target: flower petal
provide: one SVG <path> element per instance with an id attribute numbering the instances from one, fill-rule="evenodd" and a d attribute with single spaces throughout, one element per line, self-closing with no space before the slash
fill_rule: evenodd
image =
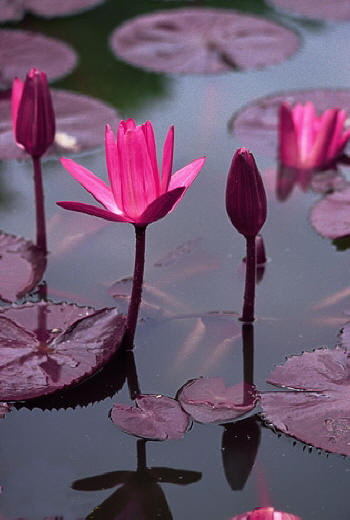
<path id="1" fill-rule="evenodd" d="M 123 215 L 117 214 L 102 208 L 89 204 L 72 201 L 59 201 L 55 203 L 65 209 L 79 212 L 94 216 L 100 217 L 110 221 L 119 222 L 133 222 Z"/>
<path id="2" fill-rule="evenodd" d="M 19 78 L 15 78 L 12 87 L 11 104 L 12 122 L 14 134 L 16 133 L 16 127 L 17 117 L 19 106 L 22 96 L 24 85 L 24 84 Z"/>
<path id="3" fill-rule="evenodd" d="M 184 187 L 187 189 L 192 183 L 205 163 L 206 158 L 202 157 L 193 161 L 192 162 L 176 172 L 171 177 L 168 189 L 172 190 L 179 187 Z"/>
<path id="4" fill-rule="evenodd" d="M 295 118 L 293 117 L 294 113 L 288 103 L 281 103 L 279 111 L 279 157 L 282 164 L 286 166 L 294 167 L 298 167 L 299 152 L 297 139 Z"/>
<path id="5" fill-rule="evenodd" d="M 148 153 L 149 158 L 153 175 L 154 186 L 155 186 L 156 197 L 160 196 L 160 183 L 158 167 L 157 160 L 157 156 L 155 140 L 154 132 L 152 124 L 149 120 L 141 126 L 145 139 L 147 147 Z"/>
<path id="6" fill-rule="evenodd" d="M 118 154 L 117 147 L 114 134 L 111 129 L 109 125 L 106 125 L 105 134 L 105 145 L 106 163 L 108 174 L 108 176 L 111 188 L 115 203 L 122 212 L 124 211 L 122 192 L 122 188 L 121 177 L 119 167 Z"/>
<path id="7" fill-rule="evenodd" d="M 162 161 L 162 172 L 161 189 L 162 193 L 166 192 L 168 188 L 171 176 L 172 169 L 173 163 L 174 135 L 174 126 L 171 126 L 169 129 L 164 143 Z"/>
<path id="8" fill-rule="evenodd" d="M 70 159 L 66 158 L 61 158 L 61 163 L 71 176 L 79 182 L 88 192 L 92 194 L 95 199 L 102 204 L 109 210 L 118 213 L 123 213 L 116 205 L 111 189 L 107 186 L 105 182 L 96 176 L 89 170 Z"/>
<path id="9" fill-rule="evenodd" d="M 152 222 L 156 221 L 162 218 L 173 210 L 182 197 L 187 188 L 183 187 L 179 187 L 171 191 L 169 191 L 162 195 L 151 203 L 143 213 L 137 220 L 136 224 L 148 224 Z"/>
<path id="10" fill-rule="evenodd" d="M 327 158 L 328 148 L 335 130 L 337 122 L 337 109 L 328 109 L 323 115 L 322 127 L 320 129 L 313 145 L 311 153 L 307 156 L 306 166 L 310 165 L 310 167 L 317 168 L 323 168 L 328 166 L 327 161 L 329 162 L 329 159 Z"/>

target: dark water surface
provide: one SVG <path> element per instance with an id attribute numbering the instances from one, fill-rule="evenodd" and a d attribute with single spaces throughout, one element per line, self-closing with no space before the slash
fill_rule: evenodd
<path id="1" fill-rule="evenodd" d="M 349 49 L 350 41 L 349 24 L 303 20 L 275 14 L 275 18 L 296 31 L 302 40 L 300 50 L 284 63 L 261 70 L 228 73 L 216 76 L 172 76 L 145 72 L 114 59 L 106 44 L 107 36 L 120 20 L 151 10 L 185 5 L 169 2 L 134 2 L 133 8 L 116 7 L 111 0 L 93 12 L 70 18 L 46 22 L 28 16 L 19 26 L 43 31 L 70 41 L 80 54 L 80 67 L 58 86 L 100 97 L 140 123 L 150 118 L 154 125 L 160 150 L 169 124 L 175 124 L 175 171 L 202 154 L 208 156 L 205 167 L 174 213 L 148 227 L 145 281 L 164 297 L 149 297 L 160 309 L 146 313 L 137 330 L 135 356 L 141 392 L 173 396 L 188 379 L 203 375 L 223 377 L 228 385 L 241 381 L 243 372 L 240 323 L 235 316 L 225 318 L 223 327 L 232 322 L 231 340 L 203 330 L 202 313 L 229 311 L 240 314 L 245 274 L 241 263 L 245 246 L 226 216 L 224 201 L 226 177 L 232 154 L 238 146 L 247 145 L 228 133 L 228 122 L 233 113 L 254 99 L 283 90 L 328 87 L 350 87 Z M 168 482 L 160 485 L 174 520 L 223 520 L 266 503 L 307 520 L 347 520 L 350 515 L 349 495 L 350 461 L 340 456 L 318 452 L 277 433 L 252 420 L 246 425 L 248 438 L 240 453 L 261 438 L 254 466 L 242 490 L 232 490 L 224 474 L 222 442 L 224 427 L 217 425 L 194 425 L 181 441 L 147 442 L 147 465 L 200 472 L 201 479 L 183 486 Z M 114 402 L 129 403 L 126 386 L 117 395 L 87 406 L 49 411 L 21 409 L 12 411 L 0 424 L 0 513 L 6 518 L 42 519 L 51 515 L 73 520 L 86 517 L 121 487 L 94 485 L 95 490 L 71 489 L 74 481 L 110 472 L 136 470 L 137 439 L 120 432 L 107 416 Z M 349 298 L 321 308 L 316 304 L 349 286 L 349 250 L 338 252 L 331 242 L 318 236 L 308 221 L 309 211 L 319 196 L 296 189 L 284 204 L 275 199 L 273 176 L 266 171 L 275 168 L 275 151 L 265 155 L 257 150 L 256 159 L 264 177 L 268 198 L 268 218 L 263 231 L 269 262 L 257 292 L 255 335 L 254 380 L 259 389 L 267 389 L 266 379 L 273 366 L 283 362 L 285 357 L 323 345 L 334 346 L 340 329 L 350 311 Z M 99 307 L 115 305 L 108 291 L 113 282 L 132 273 L 134 246 L 133 228 L 127 224 L 102 223 L 97 229 L 95 218 L 66 212 L 55 205 L 56 200 L 92 201 L 89 196 L 63 169 L 55 157 L 44 161 L 49 253 L 46 277 L 49 298 L 55 301 L 65 300 Z M 34 234 L 31 162 L 1 162 L 1 192 L 0 218 L 3 231 L 32 238 Z M 162 514 L 151 516 L 121 512 L 123 492 L 111 499 L 108 507 L 97 509 L 91 518 L 116 519 L 170 518 L 156 484 L 150 489 L 163 505 Z M 100 176 L 106 178 L 103 148 L 73 158 Z M 273 15 L 261 2 L 240 3 L 231 1 L 219 5 Z M 153 265 L 186 242 L 188 250 L 170 265 Z M 225 457 L 233 473 L 240 472 L 237 454 Z M 137 494 L 136 483 L 131 493 Z"/>

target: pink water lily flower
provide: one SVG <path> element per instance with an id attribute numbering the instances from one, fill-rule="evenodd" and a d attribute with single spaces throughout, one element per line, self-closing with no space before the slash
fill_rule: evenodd
<path id="1" fill-rule="evenodd" d="M 337 108 L 327 109 L 319 118 L 316 114 L 313 102 L 308 102 L 304 105 L 298 104 L 292 108 L 288 103 L 281 103 L 279 114 L 279 158 L 283 165 L 299 169 L 326 169 L 334 165 L 341 155 L 350 137 L 350 129 L 344 131 L 344 126 L 346 118 L 346 112 Z"/>
<path id="2" fill-rule="evenodd" d="M 258 507 L 252 511 L 238 515 L 229 520 L 302 520 L 300 517 L 290 513 L 282 512 L 276 510 L 272 507 Z"/>
<path id="3" fill-rule="evenodd" d="M 107 124 L 105 135 L 105 147 L 109 186 L 90 171 L 70 159 L 62 158 L 61 162 L 66 169 L 104 208 L 93 205 L 77 202 L 56 202 L 63 208 L 101 217 L 110 221 L 123 222 L 128 222 L 141 227 L 160 219 L 172 211 L 179 202 L 204 165 L 205 157 L 195 160 L 183 168 L 171 175 L 173 159 L 174 135 L 174 128 L 170 127 L 164 143 L 161 174 L 158 168 L 154 133 L 152 125 L 149 121 L 141 125 L 136 125 L 132 119 L 120 122 L 116 137 Z"/>

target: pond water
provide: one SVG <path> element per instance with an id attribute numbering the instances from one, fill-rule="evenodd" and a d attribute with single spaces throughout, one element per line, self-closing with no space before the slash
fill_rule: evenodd
<path id="1" fill-rule="evenodd" d="M 349 49 L 350 41 L 349 23 L 305 19 L 279 12 L 259 1 L 219 2 L 214 6 L 239 9 L 275 20 L 295 31 L 300 39 L 300 49 L 286 61 L 259 70 L 237 71 L 214 75 L 176 75 L 147 72 L 114 58 L 106 42 L 112 30 L 123 20 L 150 11 L 185 6 L 187 2 L 133 2 L 133 6 L 121 6 L 111 0 L 92 11 L 68 18 L 45 20 L 29 16 L 12 26 L 43 32 L 71 43 L 79 54 L 79 64 L 69 77 L 52 85 L 95 96 L 113 105 L 123 116 L 153 122 L 160 150 L 168 125 L 175 124 L 175 171 L 197 157 L 207 156 L 207 163 L 174 212 L 147 229 L 144 299 L 159 307 L 154 310 L 143 309 L 135 340 L 135 361 L 141 392 L 173 396 L 187 380 L 201 376 L 222 376 L 229 385 L 242 380 L 243 364 L 240 315 L 244 285 L 243 258 L 246 246 L 227 218 L 224 201 L 227 174 L 232 156 L 239 145 L 251 148 L 264 178 L 268 199 L 268 218 L 262 231 L 269 260 L 256 294 L 256 320 L 254 324 L 254 382 L 260 390 L 272 389 L 265 381 L 273 367 L 288 356 L 323 345 L 333 347 L 350 311 L 349 298 L 335 299 L 333 304 L 321 305 L 324 300 L 348 287 L 349 250 L 339 251 L 330 241 L 318 235 L 309 222 L 309 211 L 321 195 L 296 189 L 284 203 L 276 199 L 273 172 L 278 150 L 259 150 L 228 130 L 232 115 L 257 98 L 293 89 L 350 87 Z M 134 472 L 137 466 L 137 451 L 143 449 L 139 440 L 118 430 L 107 416 L 114 402 L 130 403 L 127 384 L 115 395 L 87 405 L 48 410 L 20 406 L 0 421 L 0 517 L 38 519 L 47 517 L 113 519 L 226 519 L 265 504 L 298 515 L 304 520 L 348 520 L 350 512 L 348 496 L 350 469 L 348 458 L 312 449 L 286 435 L 278 435 L 255 416 L 240 424 L 241 445 L 232 443 L 236 433 L 225 432 L 224 426 L 195 424 L 182 440 L 146 443 L 147 466 L 163 468 L 163 483 L 146 484 L 141 480 L 125 486 L 125 473 L 72 486 L 74 482 L 111 472 Z M 114 282 L 132 274 L 134 247 L 133 226 L 99 221 L 93 217 L 66 212 L 54 204 L 58 199 L 91 202 L 89 195 L 67 174 L 54 155 L 43 162 L 49 253 L 45 278 L 48 296 L 52 301 L 69 301 L 98 308 L 115 305 L 110 289 Z M 1 182 L 0 218 L 3 231 L 33 239 L 35 231 L 31 161 L 1 161 Z M 102 147 L 72 157 L 101 177 L 106 178 L 104 151 Z M 128 500 L 136 504 L 141 487 L 159 504 L 158 513 L 141 514 L 127 506 Z M 244 485 L 230 486 L 245 471 L 247 458 L 257 449 L 255 462 Z M 209 312 L 219 312 L 218 322 L 203 327 L 203 316 Z M 102 394 L 111 381 L 102 375 L 98 383 Z M 166 264 L 169 253 L 184 245 Z M 226 479 L 227 466 L 235 477 Z M 221 325 L 220 313 L 228 312 Z M 211 7 L 212 1 L 197 4 Z M 118 378 L 118 362 L 114 368 Z"/>

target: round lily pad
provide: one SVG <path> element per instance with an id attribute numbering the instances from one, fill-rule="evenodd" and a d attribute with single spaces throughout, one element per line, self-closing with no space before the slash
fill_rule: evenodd
<path id="1" fill-rule="evenodd" d="M 350 186 L 342 191 L 332 193 L 316 203 L 311 212 L 311 223 L 318 233 L 324 237 L 334 239 L 350 235 Z"/>
<path id="2" fill-rule="evenodd" d="M 346 20 L 350 20 L 350 4 L 348 0 L 306 0 L 269 0 L 274 6 L 291 11 L 291 13 L 300 15 L 312 18 L 321 19 L 338 20 L 342 21 Z"/>
<path id="3" fill-rule="evenodd" d="M 114 424 L 127 433 L 139 437 L 156 440 L 181 439 L 188 429 L 191 423 L 189 415 L 184 411 L 176 400 L 162 395 L 150 395 L 139 395 L 135 400 L 136 406 L 129 406 L 116 403 L 111 410 L 111 418 Z"/>
<path id="4" fill-rule="evenodd" d="M 0 15 L 0 22 L 8 21 L 21 20 L 27 11 L 28 11 L 38 16 L 49 18 L 68 16 L 90 9 L 104 2 L 104 0 L 61 0 L 58 2 L 54 2 L 51 0 L 1 0 Z"/>
<path id="5" fill-rule="evenodd" d="M 31 242 L 19 237 L 6 234 L 0 232 L 0 298 L 5 301 L 9 302 L 13 302 L 20 298 L 33 289 L 41 280 L 46 268 L 46 256 L 42 250 L 38 248 Z"/>
<path id="6" fill-rule="evenodd" d="M 55 141 L 46 153 L 51 154 L 68 154 L 103 145 L 106 122 L 115 128 L 121 119 L 115 109 L 100 100 L 91 97 L 62 90 L 51 89 L 53 103 L 56 119 L 56 130 Z M 0 159 L 25 158 L 29 156 L 15 144 L 12 126 L 10 98 L 5 96 L 0 102 L 0 119 L 2 123 L 0 130 Z"/>
<path id="7" fill-rule="evenodd" d="M 287 390 L 261 393 L 261 401 L 264 418 L 279 430 L 308 444 L 329 451 L 350 456 L 350 398 L 349 355 L 347 349 L 339 346 L 334 349 L 320 348 L 312 352 L 305 352 L 299 356 L 292 356 L 282 365 L 275 368 L 268 378 L 268 382 Z"/>
<path id="8" fill-rule="evenodd" d="M 308 101 L 313 102 L 318 113 L 320 114 L 328 108 L 337 107 L 344 109 L 350 114 L 350 89 L 309 89 L 311 90 L 289 91 L 272 95 L 255 100 L 233 116 L 229 124 L 229 128 L 240 141 L 245 143 L 246 146 L 255 150 L 257 149 L 274 157 L 276 156 L 278 141 L 278 113 L 281 102 L 287 102 L 292 105 L 299 103 L 305 104 Z"/>
<path id="9" fill-rule="evenodd" d="M 104 309 L 97 311 L 93 309 L 64 303 L 56 304 L 43 301 L 36 303 L 32 303 L 0 309 L 0 401 L 21 401 L 48 394 L 74 384 L 91 375 L 104 365 L 113 355 L 120 345 L 125 329 L 125 319 L 114 309 Z"/>
<path id="10" fill-rule="evenodd" d="M 38 33 L 20 30 L 0 29 L 0 88 L 7 88 L 11 87 L 14 77 L 18 77 L 24 79 L 29 70 L 34 67 L 45 72 L 50 82 L 56 80 L 70 73 L 77 63 L 77 56 L 75 52 L 69 45 L 62 41 Z"/>
<path id="11" fill-rule="evenodd" d="M 281 62 L 297 51 L 299 40 L 295 33 L 269 20 L 236 12 L 231 10 L 194 7 L 161 11 L 137 17 L 116 28 L 111 37 L 111 48 L 117 56 L 135 65 L 155 71 L 171 73 L 190 74 L 206 74 L 219 73 L 240 69 L 252 69 Z"/>
<path id="12" fill-rule="evenodd" d="M 240 383 L 230 387 L 226 387 L 222 378 L 203 378 L 205 377 L 191 380 L 182 387 L 178 393 L 177 398 L 184 410 L 196 421 L 202 423 L 226 422 L 231 421 L 240 417 L 255 407 L 257 398 L 254 387 L 245 383 Z"/>

